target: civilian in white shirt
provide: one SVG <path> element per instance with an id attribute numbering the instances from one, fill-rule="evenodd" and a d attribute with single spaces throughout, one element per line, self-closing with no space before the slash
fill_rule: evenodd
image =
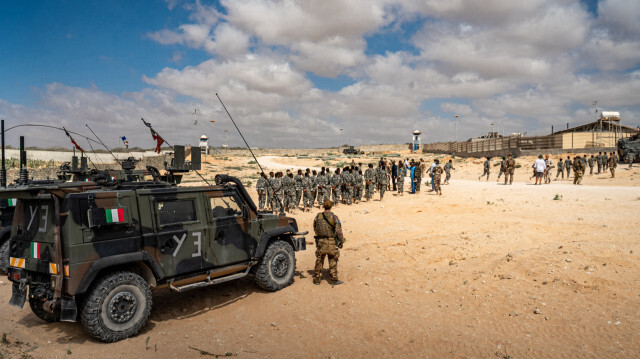
<path id="1" fill-rule="evenodd" d="M 535 185 L 542 185 L 542 181 L 546 168 L 546 164 L 544 160 L 542 155 L 539 155 L 537 160 L 536 160 L 534 164 L 535 172 L 535 181 L 536 179 Z"/>

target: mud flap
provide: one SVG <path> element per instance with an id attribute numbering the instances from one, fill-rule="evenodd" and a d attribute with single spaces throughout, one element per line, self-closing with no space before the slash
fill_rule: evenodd
<path id="1" fill-rule="evenodd" d="M 76 322 L 77 314 L 77 308 L 74 296 L 72 297 L 62 296 L 61 309 L 61 314 L 60 319 L 61 321 Z"/>
<path id="2" fill-rule="evenodd" d="M 22 309 L 26 300 L 26 287 L 25 285 L 22 289 L 19 283 L 13 283 L 12 290 L 12 296 L 9 302 L 10 305 L 17 307 Z"/>

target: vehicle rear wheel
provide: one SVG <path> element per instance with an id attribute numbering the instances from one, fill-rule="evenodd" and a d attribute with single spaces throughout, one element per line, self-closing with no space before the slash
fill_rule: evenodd
<path id="1" fill-rule="evenodd" d="M 29 295 L 29 304 L 32 311 L 37 317 L 47 322 L 52 323 L 60 321 L 60 312 L 58 311 L 51 313 L 45 310 L 43 306 L 46 301 L 45 301 L 40 298 L 33 298 Z"/>
<path id="2" fill-rule="evenodd" d="M 275 241 L 269 244 L 262 258 L 257 267 L 256 276 L 256 282 L 262 289 L 270 291 L 277 291 L 287 286 L 292 283 L 296 265 L 296 261 L 293 249 L 290 244 L 284 241 Z"/>
<path id="3" fill-rule="evenodd" d="M 3 273 L 7 273 L 10 259 L 9 261 L 9 246 L 10 242 L 8 238 L 6 238 L 2 243 L 0 246 L 0 269 Z"/>
<path id="4" fill-rule="evenodd" d="M 98 280 L 88 293 L 84 304 L 81 310 L 81 320 L 85 329 L 96 338 L 105 342 L 114 342 L 134 336 L 138 333 L 148 320 L 152 305 L 152 296 L 149 286 L 143 278 L 133 272 L 121 271 L 106 275 Z"/>

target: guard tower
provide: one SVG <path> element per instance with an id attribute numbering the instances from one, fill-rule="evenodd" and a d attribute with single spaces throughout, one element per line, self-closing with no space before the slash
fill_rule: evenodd
<path id="1" fill-rule="evenodd" d="M 202 135 L 199 140 L 199 146 L 201 150 L 201 152 L 205 154 L 209 154 L 208 138 L 206 135 Z"/>
<path id="2" fill-rule="evenodd" d="M 412 151 L 419 151 L 421 148 L 421 137 L 420 139 L 421 132 L 417 129 L 413 131 L 412 136 Z"/>

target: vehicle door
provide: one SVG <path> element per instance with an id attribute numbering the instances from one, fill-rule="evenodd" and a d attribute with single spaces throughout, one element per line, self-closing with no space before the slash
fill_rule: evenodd
<path id="1" fill-rule="evenodd" d="M 249 259 L 248 251 L 250 244 L 250 236 L 248 233 L 248 223 L 247 216 L 248 210 L 236 192 L 232 190 L 213 190 L 206 193 L 209 206 L 210 221 L 208 225 L 209 229 L 208 244 L 205 251 L 205 266 L 216 267 L 245 261 Z"/>
<path id="2" fill-rule="evenodd" d="M 156 240 L 158 251 L 159 261 L 167 277 L 171 277 L 198 271 L 203 268 L 202 247 L 207 235 L 206 229 L 204 225 L 207 221 L 207 215 L 203 193 L 193 192 L 191 193 L 173 193 L 169 195 L 158 194 L 153 196 L 152 203 L 154 210 L 156 229 Z"/>

